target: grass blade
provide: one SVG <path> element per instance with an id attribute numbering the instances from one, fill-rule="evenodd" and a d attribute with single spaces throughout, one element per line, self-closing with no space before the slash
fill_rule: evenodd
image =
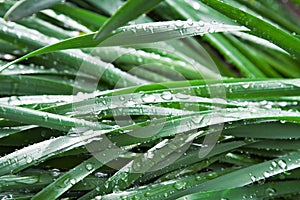
<path id="1" fill-rule="evenodd" d="M 241 24 L 249 28 L 254 34 L 258 36 L 266 39 L 276 44 L 280 47 L 291 53 L 291 54 L 299 58 L 300 54 L 300 40 L 287 32 L 279 28 L 277 28 L 271 24 L 250 14 L 232 6 L 221 1 L 217 0 L 200 0 L 204 3 L 233 19 L 237 20 Z"/>
<path id="2" fill-rule="evenodd" d="M 32 52 L 24 56 L 1 67 L 0 68 L 0 72 L 2 71 L 11 65 L 21 61 L 28 58 L 42 54 L 60 50 L 79 48 L 101 47 L 106 46 L 111 46 L 128 45 L 142 43 L 149 43 L 156 42 L 164 40 L 176 39 L 190 36 L 208 34 L 206 33 L 219 32 L 236 31 L 249 30 L 244 27 L 230 25 L 218 24 L 214 24 L 202 22 L 184 21 L 169 21 L 167 22 L 157 22 L 134 25 L 127 26 L 117 29 L 116 32 L 98 41 L 93 40 L 95 33 L 92 33 L 77 37 L 69 39 L 53 44 L 47 46 Z"/>
<path id="3" fill-rule="evenodd" d="M 15 21 L 24 17 L 26 17 L 38 12 L 41 10 L 48 8 L 54 5 L 62 2 L 62 0 L 42 0 L 44 1 L 36 0 L 21 0 L 14 4 L 7 12 L 4 18 L 6 20 L 11 21 Z"/>
<path id="4" fill-rule="evenodd" d="M 97 41 L 98 40 L 108 35 L 114 30 L 119 27 L 124 25 L 128 22 L 134 19 L 140 15 L 150 10 L 162 1 L 163 0 L 150 0 L 152 1 L 144 0 L 129 0 L 111 17 L 101 26 L 99 30 L 94 37 Z"/>

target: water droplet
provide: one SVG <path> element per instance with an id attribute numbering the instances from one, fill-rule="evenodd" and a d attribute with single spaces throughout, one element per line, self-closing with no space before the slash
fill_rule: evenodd
<path id="1" fill-rule="evenodd" d="M 256 182 L 256 178 L 251 172 L 249 175 L 252 182 L 252 183 Z"/>
<path id="2" fill-rule="evenodd" d="M 133 196 L 132 200 L 139 200 L 140 199 L 139 196 L 135 195 L 136 196 Z"/>
<path id="3" fill-rule="evenodd" d="M 186 182 L 178 182 L 174 183 L 174 188 L 178 190 L 181 190 L 185 188 L 186 184 Z"/>
<path id="4" fill-rule="evenodd" d="M 284 160 L 280 160 L 279 159 L 278 164 L 281 169 L 286 170 L 287 169 L 287 165 L 285 161 Z"/>
<path id="5" fill-rule="evenodd" d="M 140 57 L 138 57 L 137 61 L 139 62 L 137 63 L 142 63 L 143 61 L 144 60 Z"/>
<path id="6" fill-rule="evenodd" d="M 121 101 L 125 101 L 125 97 L 123 96 L 119 96 L 119 100 Z"/>
<path id="7" fill-rule="evenodd" d="M 144 195 L 146 196 L 144 197 L 150 197 L 151 195 L 151 193 L 150 192 L 146 192 Z"/>
<path id="8" fill-rule="evenodd" d="M 141 168 L 141 163 L 139 162 L 133 162 L 133 166 L 132 166 L 134 171 L 139 172 Z"/>
<path id="9" fill-rule="evenodd" d="M 164 91 L 161 95 L 161 98 L 165 100 L 172 100 L 173 98 L 172 93 L 168 91 Z"/>
<path id="10" fill-rule="evenodd" d="M 155 98 L 156 99 L 154 95 L 148 94 L 143 94 L 141 98 L 142 98 L 142 101 L 146 103 L 155 102 Z"/>
<path id="11" fill-rule="evenodd" d="M 193 20 L 191 19 L 187 19 L 187 24 L 191 26 L 193 25 Z"/>
<path id="12" fill-rule="evenodd" d="M 200 4 L 198 2 L 192 1 L 191 3 L 192 7 L 196 10 L 199 10 L 200 8 Z"/>
<path id="13" fill-rule="evenodd" d="M 241 86 L 246 89 L 250 87 L 250 84 L 249 83 L 245 83 Z"/>
<path id="14" fill-rule="evenodd" d="M 88 171 L 91 171 L 93 169 L 93 165 L 89 163 L 87 163 L 86 166 L 85 166 Z"/>
<path id="15" fill-rule="evenodd" d="M 175 96 L 176 98 L 186 100 L 190 98 L 190 97 L 191 96 L 180 93 L 176 93 Z"/>
<path id="16" fill-rule="evenodd" d="M 277 191 L 273 188 L 267 188 L 266 190 L 266 194 L 269 196 L 274 196 L 274 195 L 276 192 Z"/>
<path id="17" fill-rule="evenodd" d="M 70 181 L 71 184 L 74 185 L 76 184 L 76 181 L 73 177 Z"/>
<path id="18" fill-rule="evenodd" d="M 184 24 L 183 23 L 181 20 L 178 20 L 175 22 L 175 26 L 179 28 L 183 27 Z"/>
<path id="19" fill-rule="evenodd" d="M 196 176 L 196 181 L 201 181 L 202 179 L 202 177 L 200 176 Z"/>
<path id="20" fill-rule="evenodd" d="M 219 175 L 215 172 L 212 172 L 206 175 L 207 180 L 208 179 L 213 179 L 217 177 Z"/>
<path id="21" fill-rule="evenodd" d="M 32 162 L 33 161 L 32 157 L 28 156 L 27 155 L 26 161 L 28 164 Z"/>
<path id="22" fill-rule="evenodd" d="M 270 177 L 271 174 L 269 173 L 271 172 L 265 171 L 263 174 L 264 177 L 266 178 Z"/>

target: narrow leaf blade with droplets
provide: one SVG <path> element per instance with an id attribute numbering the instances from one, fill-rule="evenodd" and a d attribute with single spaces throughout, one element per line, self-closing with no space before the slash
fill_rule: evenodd
<path id="1" fill-rule="evenodd" d="M 98 30 L 97 34 L 93 37 L 98 40 L 103 37 L 104 37 L 109 34 L 114 30 L 119 27 L 124 25 L 128 22 L 134 19 L 140 15 L 150 10 L 162 1 L 163 0 L 150 0 L 152 1 L 146 0 L 129 0 L 110 18 L 106 21 L 104 25 L 100 27 L 99 32 Z"/>
<path id="2" fill-rule="evenodd" d="M 185 21 L 181 21 L 156 22 L 133 25 L 122 27 L 116 30 L 116 32 L 107 36 L 99 41 L 92 40 L 96 33 L 92 33 L 77 37 L 72 38 L 46 46 L 30 53 L 20 58 L 5 65 L 0 68 L 0 72 L 2 71 L 11 65 L 21 61 L 28 58 L 42 54 L 60 50 L 79 48 L 101 47 L 108 46 L 113 46 L 128 45 L 142 43 L 151 43 L 165 40 L 176 39 L 193 36 L 200 35 L 217 32 L 243 31 L 247 31 L 248 29 L 244 27 L 240 26 L 227 25 L 223 24 L 213 24 L 205 22 L 194 22 L 189 20 Z"/>

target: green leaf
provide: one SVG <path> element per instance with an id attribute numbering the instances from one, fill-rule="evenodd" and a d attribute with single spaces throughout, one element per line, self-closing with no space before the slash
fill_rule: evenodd
<path id="1" fill-rule="evenodd" d="M 9 21 L 15 21 L 22 18 L 29 16 L 40 11 L 41 10 L 48 8 L 54 5 L 62 2 L 62 0 L 21 0 L 17 2 L 7 11 L 7 12 L 4 18 Z"/>
<path id="2" fill-rule="evenodd" d="M 243 27 L 238 26 L 219 24 L 214 24 L 203 22 L 183 21 L 179 21 L 157 22 L 134 25 L 126 26 L 118 29 L 112 34 L 98 41 L 93 40 L 95 33 L 92 33 L 77 37 L 72 38 L 53 44 L 49 45 L 37 50 L 30 53 L 20 58 L 5 65 L 0 68 L 0 72 L 8 67 L 13 64 L 21 61 L 28 58 L 42 54 L 60 50 L 79 48 L 102 47 L 107 46 L 111 46 L 128 45 L 142 43 L 149 43 L 161 41 L 165 40 L 176 39 L 190 36 L 208 34 L 208 33 L 219 32 L 236 31 L 249 30 Z"/>
<path id="3" fill-rule="evenodd" d="M 102 25 L 97 33 L 94 37 L 97 40 L 104 37 L 108 35 L 114 30 L 119 27 L 124 25 L 128 22 L 134 19 L 140 15 L 150 10 L 162 1 L 163 0 L 150 0 L 152 1 L 144 0 L 128 0 L 120 9 Z"/>
<path id="4" fill-rule="evenodd" d="M 249 28 L 254 34 L 258 36 L 266 39 L 276 44 L 280 47 L 291 53 L 291 54 L 299 58 L 300 54 L 300 40 L 289 33 L 279 28 L 278 28 L 271 24 L 250 14 L 232 6 L 219 0 L 200 0 L 204 3 L 224 14 L 233 19 L 238 21 L 241 24 Z"/>

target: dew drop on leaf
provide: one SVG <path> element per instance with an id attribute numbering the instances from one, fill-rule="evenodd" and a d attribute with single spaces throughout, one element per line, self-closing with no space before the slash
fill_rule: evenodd
<path id="1" fill-rule="evenodd" d="M 273 168 L 276 168 L 277 166 L 277 164 L 274 160 L 271 164 Z"/>
<path id="2" fill-rule="evenodd" d="M 267 188 L 266 190 L 266 194 L 269 196 L 274 196 L 276 192 L 277 191 L 273 188 Z"/>
<path id="3" fill-rule="evenodd" d="M 71 184 L 74 185 L 76 184 L 76 181 L 73 177 L 70 181 Z"/>
<path id="4" fill-rule="evenodd" d="M 280 160 L 279 159 L 278 164 L 281 169 L 286 170 L 287 169 L 287 165 L 285 161 L 284 160 Z"/>
<path id="5" fill-rule="evenodd" d="M 269 176 L 271 175 L 270 172 L 266 171 L 265 171 L 263 174 L 265 178 L 271 177 Z"/>
<path id="6" fill-rule="evenodd" d="M 87 163 L 86 166 L 85 166 L 88 171 L 92 170 L 93 169 L 93 165 L 89 163 Z"/>
<path id="7" fill-rule="evenodd" d="M 161 98 L 165 100 L 172 100 L 173 98 L 172 93 L 168 91 L 164 91 L 161 95 Z"/>
<path id="8" fill-rule="evenodd" d="M 245 83 L 241 86 L 246 89 L 250 87 L 250 84 L 249 83 Z"/>
<path id="9" fill-rule="evenodd" d="M 58 177 L 60 174 L 60 170 L 55 168 L 53 169 L 51 169 L 50 172 L 53 177 Z"/>
<path id="10" fill-rule="evenodd" d="M 28 164 L 32 162 L 34 160 L 29 156 L 27 156 L 26 161 Z"/>
<path id="11" fill-rule="evenodd" d="M 150 94 L 143 94 L 141 98 L 142 98 L 142 101 L 146 103 L 155 102 L 155 96 Z"/>
<path id="12" fill-rule="evenodd" d="M 256 181 L 256 177 L 251 173 L 249 175 L 252 182 L 254 183 Z"/>
<path id="13" fill-rule="evenodd" d="M 191 26 L 193 25 L 193 20 L 191 19 L 187 19 L 187 24 Z"/>
<path id="14" fill-rule="evenodd" d="M 174 188 L 178 190 L 181 190 L 185 188 L 186 184 L 186 182 L 178 182 L 174 183 Z"/>

